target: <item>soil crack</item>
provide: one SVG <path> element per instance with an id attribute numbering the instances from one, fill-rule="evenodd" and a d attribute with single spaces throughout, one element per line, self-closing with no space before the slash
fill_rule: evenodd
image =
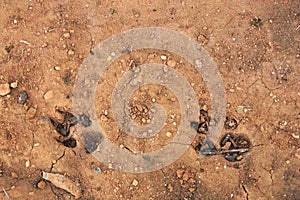
<path id="1" fill-rule="evenodd" d="M 249 195 L 247 190 L 245 186 L 243 184 L 242 187 L 244 191 L 246 194 L 246 200 L 250 199 L 249 198 Z"/>
<path id="2" fill-rule="evenodd" d="M 52 162 L 51 166 L 49 171 L 52 172 L 52 170 L 56 164 L 57 164 L 59 160 L 63 158 L 65 155 L 66 148 L 65 150 L 64 148 L 63 154 L 54 161 L 56 162 Z"/>

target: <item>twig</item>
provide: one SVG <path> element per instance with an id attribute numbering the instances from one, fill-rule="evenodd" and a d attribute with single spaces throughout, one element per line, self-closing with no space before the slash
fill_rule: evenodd
<path id="1" fill-rule="evenodd" d="M 204 155 L 219 155 L 229 153 L 244 153 L 249 151 L 249 148 L 245 148 L 241 149 L 233 149 L 229 150 L 215 151 L 202 151 L 201 153 Z"/>
<path id="2" fill-rule="evenodd" d="M 4 188 L 3 186 L 2 188 L 4 195 L 5 193 L 6 198 L 10 198 L 8 194 Z"/>
<path id="3" fill-rule="evenodd" d="M 30 43 L 24 40 L 20 40 L 20 42 L 25 44 L 30 45 Z"/>
<path id="4" fill-rule="evenodd" d="M 39 118 L 45 121 L 50 122 L 51 122 L 50 118 L 44 117 L 43 116 L 39 116 Z"/>

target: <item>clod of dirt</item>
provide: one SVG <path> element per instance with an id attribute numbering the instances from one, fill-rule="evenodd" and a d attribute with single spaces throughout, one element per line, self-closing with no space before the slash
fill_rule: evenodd
<path id="1" fill-rule="evenodd" d="M 71 148 L 75 148 L 77 145 L 77 143 L 75 139 L 71 137 L 71 138 L 68 139 L 63 141 L 62 144 L 67 147 Z"/>
<path id="2" fill-rule="evenodd" d="M 100 143 L 101 143 L 103 135 L 102 137 L 101 133 L 85 133 L 83 137 L 84 137 L 84 141 L 85 147 L 87 153 L 93 153 L 97 148 Z"/>
<path id="3" fill-rule="evenodd" d="M 69 112 L 64 111 L 57 109 L 57 113 L 58 112 L 64 116 L 64 120 L 63 123 L 68 124 L 71 126 L 76 125 L 78 122 L 78 118 L 76 116 Z"/>
<path id="4" fill-rule="evenodd" d="M 28 98 L 28 95 L 26 91 L 24 90 L 25 91 L 21 91 L 18 97 L 18 103 L 20 104 L 24 104 Z"/>
<path id="5" fill-rule="evenodd" d="M 224 146 L 223 145 L 222 150 L 228 150 L 231 146 L 231 142 L 226 142 Z"/>
<path id="6" fill-rule="evenodd" d="M 200 113 L 199 120 L 200 123 L 205 122 L 209 122 L 210 120 L 210 118 L 208 114 L 208 111 L 207 111 L 203 109 L 201 109 L 199 115 Z"/>
<path id="7" fill-rule="evenodd" d="M 176 173 L 177 177 L 180 178 L 182 177 L 185 172 L 185 171 L 186 170 L 181 168 L 177 170 Z"/>
<path id="8" fill-rule="evenodd" d="M 66 147 L 70 148 L 74 148 L 77 146 L 77 142 L 74 138 L 70 137 L 69 138 L 70 132 L 70 128 L 78 123 L 78 119 L 76 116 L 69 112 L 64 111 L 57 109 L 57 113 L 58 112 L 64 116 L 64 119 L 62 123 L 59 122 L 51 118 L 47 118 L 55 128 L 56 132 L 58 132 L 61 136 L 58 138 L 56 140 L 61 143 Z"/>
<path id="9" fill-rule="evenodd" d="M 171 67 L 175 67 L 177 63 L 175 63 L 177 62 L 173 60 L 169 60 L 167 63 L 167 65 Z"/>
<path id="10" fill-rule="evenodd" d="M 182 177 L 182 178 L 183 181 L 187 181 L 189 179 L 189 175 L 186 173 L 184 173 Z"/>
<path id="11" fill-rule="evenodd" d="M 250 143 L 245 137 L 241 136 L 236 136 L 238 137 L 234 138 L 234 142 L 238 148 L 248 148 L 250 147 Z"/>
<path id="12" fill-rule="evenodd" d="M 232 129 L 232 130 L 237 128 L 238 127 L 238 123 L 236 119 L 226 116 L 226 121 L 225 119 L 224 125 L 225 129 L 229 130 L 227 129 Z"/>
<path id="13" fill-rule="evenodd" d="M 50 117 L 50 121 L 55 128 L 56 131 L 61 135 L 65 137 L 67 137 L 69 135 L 70 131 L 70 126 L 71 125 L 67 124 L 60 123 L 55 120 L 51 118 Z"/>
<path id="14" fill-rule="evenodd" d="M 10 93 L 11 89 L 10 91 L 10 87 L 8 83 L 4 83 L 6 84 L 0 84 L 0 96 L 4 96 Z"/>
<path id="15" fill-rule="evenodd" d="M 63 34 L 64 38 L 69 39 L 71 35 L 69 34 L 71 33 L 66 32 L 68 33 L 65 33 Z"/>
<path id="16" fill-rule="evenodd" d="M 199 115 L 200 113 L 199 118 L 199 123 L 197 128 L 197 132 L 200 134 L 206 134 L 208 130 L 210 120 L 210 116 L 209 116 L 207 111 L 203 109 L 201 109 Z"/>
<path id="17" fill-rule="evenodd" d="M 11 172 L 11 177 L 14 178 L 18 178 L 18 174 L 15 172 Z"/>
<path id="18" fill-rule="evenodd" d="M 149 124 L 151 122 L 149 114 L 149 110 L 147 106 L 145 105 L 139 104 L 135 104 L 130 107 L 130 113 L 131 119 L 132 119 L 139 123 L 143 125 L 147 123 Z"/>
<path id="19" fill-rule="evenodd" d="M 190 123 L 190 127 L 196 130 L 198 132 L 196 133 L 202 134 L 206 134 L 208 130 L 209 126 L 210 118 L 210 116 L 209 116 L 207 111 L 203 109 L 201 109 L 199 113 L 200 114 L 199 117 L 199 122 L 192 122 Z"/>
<path id="20" fill-rule="evenodd" d="M 92 122 L 88 116 L 84 114 L 81 114 L 79 117 L 79 119 L 81 123 L 84 127 L 88 127 L 89 126 L 93 123 Z"/>
<path id="21" fill-rule="evenodd" d="M 257 28 L 263 25 L 262 19 L 258 18 L 252 18 L 250 22 L 250 25 L 253 26 L 257 27 Z"/>
<path id="22" fill-rule="evenodd" d="M 197 130 L 198 133 L 202 134 L 206 134 L 208 130 L 208 122 L 203 122 L 199 123 Z"/>
<path id="23" fill-rule="evenodd" d="M 101 121 L 106 122 L 108 121 L 108 117 L 104 114 L 103 113 L 100 117 Z"/>
<path id="24" fill-rule="evenodd" d="M 222 139 L 220 143 L 221 149 L 222 150 L 227 152 L 224 154 L 224 158 L 228 161 L 232 162 L 236 161 L 240 161 L 244 158 L 243 154 L 247 151 L 241 151 L 239 152 L 235 150 L 240 150 L 247 149 L 250 147 L 250 143 L 248 139 L 241 135 L 235 136 L 233 134 L 229 133 L 227 133 Z"/>
<path id="25" fill-rule="evenodd" d="M 200 141 L 195 147 L 194 150 L 195 148 L 195 150 L 200 152 L 201 150 L 202 145 Z"/>
<path id="26" fill-rule="evenodd" d="M 71 180 L 67 177 L 63 175 L 59 174 L 43 172 L 42 171 L 42 175 L 43 179 L 50 181 L 53 185 L 66 191 L 72 194 L 77 199 L 81 197 L 82 195 L 82 190 L 79 184 Z"/>
<path id="27" fill-rule="evenodd" d="M 27 117 L 30 119 L 35 117 L 37 111 L 35 107 L 30 107 L 27 112 Z"/>
<path id="28" fill-rule="evenodd" d="M 53 90 L 51 90 L 47 91 L 44 95 L 44 99 L 47 100 L 52 99 L 54 96 Z"/>
<path id="29" fill-rule="evenodd" d="M 45 189 L 46 185 L 47 185 L 45 181 L 43 180 L 39 180 L 36 185 L 36 187 L 42 190 Z"/>

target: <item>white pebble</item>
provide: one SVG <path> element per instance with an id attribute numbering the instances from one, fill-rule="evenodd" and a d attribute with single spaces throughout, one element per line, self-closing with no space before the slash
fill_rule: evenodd
<path id="1" fill-rule="evenodd" d="M 30 161 L 28 159 L 25 163 L 26 168 L 28 168 L 30 165 Z"/>
<path id="2" fill-rule="evenodd" d="M 132 183 L 133 186 L 137 186 L 138 184 L 138 182 L 135 178 Z"/>
<path id="3" fill-rule="evenodd" d="M 167 56 L 165 55 L 161 55 L 161 59 L 163 60 L 167 60 Z"/>

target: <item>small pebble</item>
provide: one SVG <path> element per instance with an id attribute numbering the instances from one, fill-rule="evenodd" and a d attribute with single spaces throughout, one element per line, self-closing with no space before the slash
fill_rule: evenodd
<path id="1" fill-rule="evenodd" d="M 167 137 L 171 137 L 172 135 L 172 133 L 171 132 L 167 132 L 166 135 Z"/>
<path id="2" fill-rule="evenodd" d="M 173 186 L 170 184 L 169 183 L 167 187 L 170 192 L 174 191 L 173 190 Z"/>
<path id="3" fill-rule="evenodd" d="M 181 178 L 183 175 L 185 171 L 184 169 L 178 169 L 176 172 L 178 178 Z"/>
<path id="4" fill-rule="evenodd" d="M 242 113 L 244 108 L 243 106 L 238 106 L 236 110 L 237 113 Z"/>
<path id="5" fill-rule="evenodd" d="M 43 190 L 43 188 L 44 190 L 46 186 L 46 182 L 44 180 L 40 180 L 37 184 L 37 186 L 38 188 Z"/>
<path id="6" fill-rule="evenodd" d="M 100 172 L 102 171 L 100 167 L 97 167 L 93 169 L 94 172 L 98 174 L 98 173 L 102 173 Z"/>
<path id="7" fill-rule="evenodd" d="M 28 159 L 25 163 L 25 167 L 28 168 L 30 165 L 30 161 Z"/>
<path id="8" fill-rule="evenodd" d="M 14 89 L 17 88 L 18 84 L 18 81 L 14 81 L 16 82 L 12 82 L 10 85 L 10 87 Z"/>
<path id="9" fill-rule="evenodd" d="M 88 132 L 86 133 L 85 133 L 83 137 L 83 141 L 85 146 L 86 153 L 89 153 L 90 154 L 97 150 L 97 149 L 99 145 L 102 141 L 103 135 L 102 137 L 101 133 L 98 132 L 94 133 Z"/>
<path id="10" fill-rule="evenodd" d="M 165 55 L 161 55 L 161 59 L 164 60 L 168 59 L 167 58 L 167 56 Z"/>
<path id="11" fill-rule="evenodd" d="M 175 67 L 176 65 L 176 61 L 172 60 L 169 60 L 167 63 L 167 65 L 171 67 Z"/>
<path id="12" fill-rule="evenodd" d="M 146 119 L 144 118 L 142 118 L 141 121 L 142 123 L 146 123 Z"/>
<path id="13" fill-rule="evenodd" d="M 81 123 L 84 127 L 88 127 L 89 126 L 93 123 L 92 122 L 88 116 L 84 114 L 81 114 L 79 117 L 79 119 Z"/>
<path id="14" fill-rule="evenodd" d="M 11 177 L 16 178 L 18 178 L 18 174 L 15 172 L 11 172 Z"/>
<path id="15" fill-rule="evenodd" d="M 133 187 L 134 186 L 137 186 L 138 184 L 138 182 L 135 178 L 132 182 Z"/>
<path id="16" fill-rule="evenodd" d="M 56 71 L 60 71 L 61 68 L 59 66 L 55 66 L 54 68 Z"/>
<path id="17" fill-rule="evenodd" d="M 24 104 L 28 98 L 28 95 L 26 91 L 24 90 L 25 91 L 21 91 L 18 98 L 18 103 L 20 104 Z"/>
<path id="18" fill-rule="evenodd" d="M 241 155 L 237 156 L 236 159 L 237 161 L 241 161 L 243 158 L 243 156 Z"/>
<path id="19" fill-rule="evenodd" d="M 34 118 L 36 114 L 36 110 L 37 112 L 36 108 L 32 107 L 30 107 L 27 112 L 28 119 L 29 118 Z"/>
<path id="20" fill-rule="evenodd" d="M 47 91 L 44 95 L 44 99 L 47 100 L 52 99 L 54 96 L 54 94 L 52 90 Z"/>
<path id="21" fill-rule="evenodd" d="M 68 55 L 74 55 L 75 53 L 73 50 L 69 49 L 68 51 Z"/>
<path id="22" fill-rule="evenodd" d="M 189 178 L 188 174 L 186 173 L 184 173 L 182 177 L 182 180 L 187 181 Z"/>
<path id="23" fill-rule="evenodd" d="M 293 133 L 292 135 L 295 139 L 299 139 L 300 138 L 299 134 L 297 134 Z"/>
<path id="24" fill-rule="evenodd" d="M 108 119 L 106 115 L 102 114 L 100 118 L 102 120 L 100 121 L 107 122 L 108 120 Z"/>
<path id="25" fill-rule="evenodd" d="M 10 85 L 7 83 L 3 84 L 0 84 L 0 96 L 4 96 L 10 93 L 11 89 L 10 91 Z"/>
<path id="26" fill-rule="evenodd" d="M 155 54 L 149 54 L 147 58 L 150 59 L 151 59 L 155 58 Z"/>
<path id="27" fill-rule="evenodd" d="M 64 38 L 68 39 L 69 37 L 70 39 L 70 33 L 65 33 L 63 34 Z"/>
<path id="28" fill-rule="evenodd" d="M 111 55 L 110 57 L 109 55 L 107 58 L 107 61 L 111 61 L 112 59 Z"/>

